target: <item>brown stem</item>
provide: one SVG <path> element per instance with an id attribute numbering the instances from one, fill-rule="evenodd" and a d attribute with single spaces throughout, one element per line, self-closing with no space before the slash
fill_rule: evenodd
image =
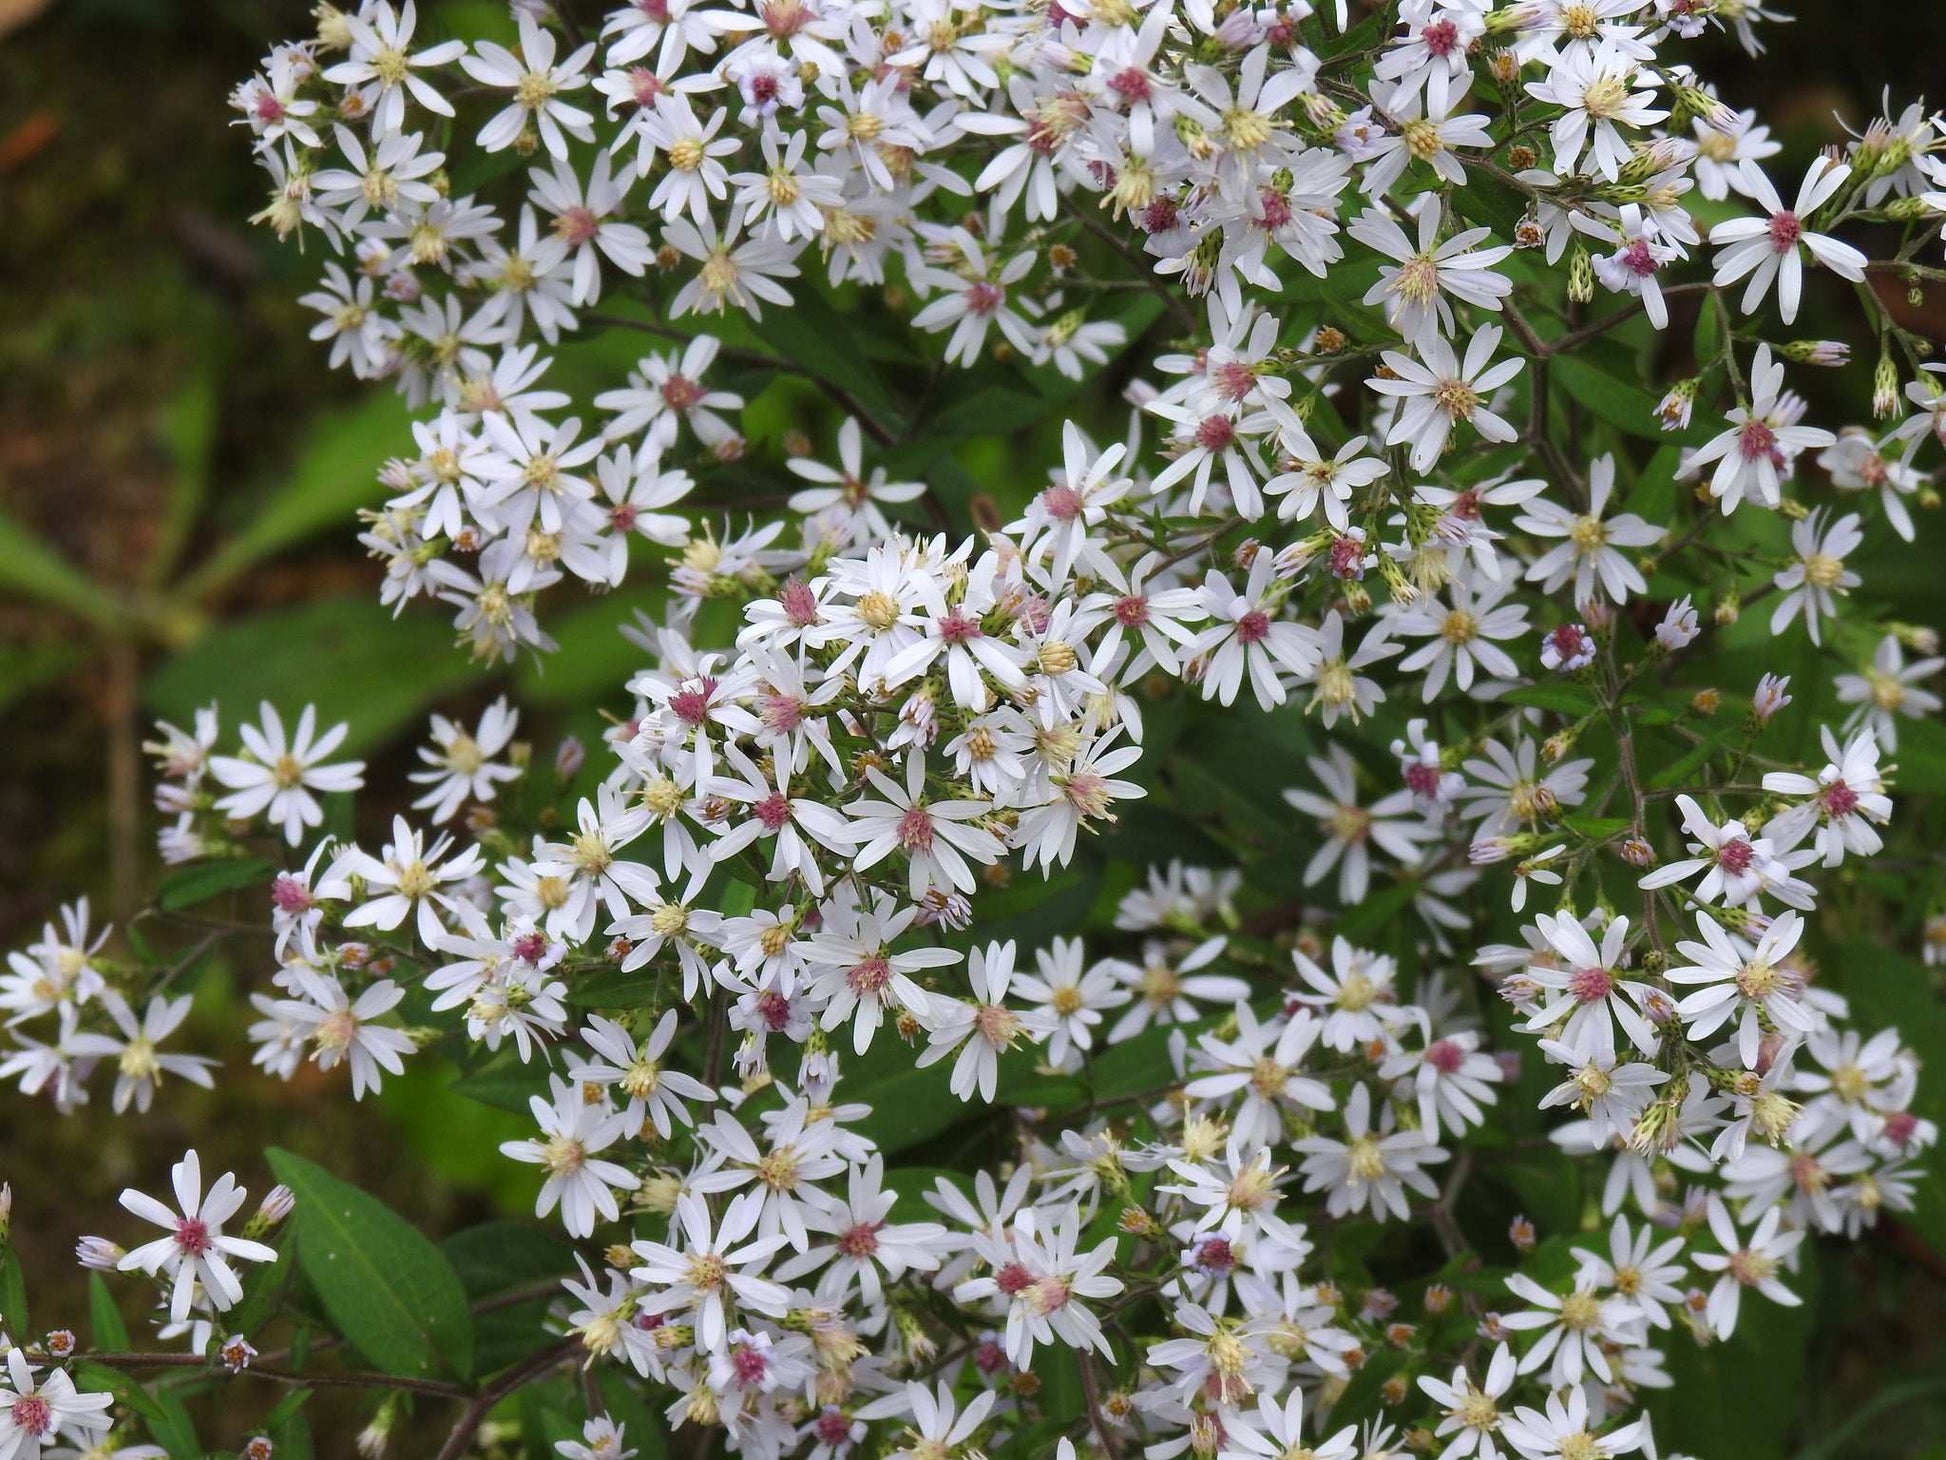
<path id="1" fill-rule="evenodd" d="M 199 1355 L 127 1352 L 119 1352 L 88 1354 L 90 1361 L 119 1369 L 142 1368 L 198 1369 L 207 1371 L 212 1377 L 253 1378 L 300 1387 L 385 1388 L 440 1397 L 468 1398 L 473 1392 L 457 1382 L 405 1377 L 370 1371 L 352 1371 L 325 1374 L 291 1371 L 254 1364 L 233 1374 Z"/>
<path id="2" fill-rule="evenodd" d="M 466 1450 L 479 1428 L 493 1408 L 503 1399 L 569 1357 L 581 1347 L 579 1339 L 571 1338 L 529 1357 L 507 1370 L 483 1387 L 467 1406 L 437 1454 L 436 1460 L 457 1460 Z"/>
<path id="3" fill-rule="evenodd" d="M 1093 1353 L 1084 1349 L 1080 1356 L 1080 1369 L 1087 1410 L 1091 1426 L 1109 1460 L 1121 1460 L 1121 1449 L 1119 1437 L 1115 1435 L 1107 1418 L 1101 1410 L 1097 1376 Z"/>

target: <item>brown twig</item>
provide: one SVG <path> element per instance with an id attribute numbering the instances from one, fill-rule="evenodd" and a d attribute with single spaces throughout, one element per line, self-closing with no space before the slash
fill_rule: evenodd
<path id="1" fill-rule="evenodd" d="M 315 1373 L 292 1371 L 255 1364 L 234 1373 L 199 1355 L 131 1352 L 93 1353 L 85 1356 L 92 1362 L 119 1369 L 146 1368 L 199 1369 L 216 1378 L 253 1378 L 299 1387 L 383 1388 L 448 1398 L 467 1398 L 473 1393 L 467 1386 L 451 1381 L 412 1378 L 370 1371 L 349 1371 L 337 1373 Z"/>
<path id="2" fill-rule="evenodd" d="M 581 1347 L 579 1339 L 571 1338 L 529 1357 L 510 1368 L 480 1389 L 455 1424 L 437 1455 L 436 1460 L 457 1460 L 466 1450 L 479 1428 L 493 1408 L 503 1399 L 569 1357 Z"/>

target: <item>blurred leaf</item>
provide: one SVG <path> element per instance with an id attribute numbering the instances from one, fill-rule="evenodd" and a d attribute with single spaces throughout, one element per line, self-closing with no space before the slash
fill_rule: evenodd
<path id="1" fill-rule="evenodd" d="M 482 1070 L 464 1075 L 452 1082 L 450 1089 L 472 1101 L 525 1116 L 529 1114 L 529 1099 L 536 1096 L 546 1097 L 548 1091 L 547 1068 L 543 1065 L 523 1064 L 512 1058 L 497 1062 Z"/>
<path id="2" fill-rule="evenodd" d="M 9 1248 L 0 1259 L 0 1323 L 14 1334 L 28 1334 L 32 1332 L 22 1264 L 18 1253 Z"/>
<path id="3" fill-rule="evenodd" d="M 1800 1307 L 1779 1306 L 1752 1292 L 1744 1295 L 1733 1340 L 1702 1347 L 1681 1341 L 1669 1345 L 1668 1368 L 1674 1387 L 1655 1392 L 1648 1402 L 1659 1447 L 1718 1460 L 1772 1460 L 1786 1452 L 1785 1441 L 1795 1424 L 1804 1392 L 1806 1347 L 1816 1325 L 1815 1263 L 1806 1263 L 1791 1283 L 1807 1301 Z"/>
<path id="4" fill-rule="evenodd" d="M 179 911 L 199 905 L 227 892 L 266 884 L 278 871 L 273 863 L 261 858 L 240 858 L 201 863 L 169 876 L 162 884 L 156 896 L 157 907 L 166 912 Z"/>
<path id="5" fill-rule="evenodd" d="M 0 645 L 0 710 L 71 672 L 81 663 L 85 650 L 84 645 L 71 639 L 50 639 L 38 642 Z"/>
<path id="6" fill-rule="evenodd" d="M 1591 713 L 1597 706 L 1592 690 L 1584 685 L 1568 681 L 1543 681 L 1528 685 L 1518 686 L 1505 692 L 1501 697 L 1501 702 L 1553 711 L 1577 717 Z"/>
<path id="7" fill-rule="evenodd" d="M 525 1222 L 494 1221 L 459 1230 L 440 1243 L 469 1297 L 485 1297 L 539 1280 L 576 1272 L 571 1245 L 551 1231 Z"/>
<path id="8" fill-rule="evenodd" d="M 186 722 L 201 705 L 220 702 L 229 721 L 254 716 L 259 700 L 269 700 L 291 716 L 306 703 L 315 703 L 322 726 L 345 720 L 351 729 L 343 751 L 352 755 L 380 743 L 439 699 L 484 678 L 487 671 L 453 648 L 451 633 L 440 619 L 410 612 L 396 620 L 376 600 L 345 596 L 267 612 L 213 628 L 184 653 L 158 667 L 145 686 L 149 706 L 162 717 Z"/>
<path id="9" fill-rule="evenodd" d="M 789 363 L 845 390 L 880 427 L 896 428 L 902 413 L 877 372 L 867 364 L 850 326 L 818 289 L 796 291 L 792 308 L 766 310 L 761 320 L 750 323 L 752 332 Z"/>
<path id="10" fill-rule="evenodd" d="M 441 1244 L 471 1299 L 492 1298 L 529 1285 L 576 1273 L 571 1244 L 535 1225 L 497 1220 L 454 1233 Z M 494 1372 L 555 1341 L 541 1323 L 555 1291 L 551 1289 L 521 1303 L 498 1305 L 474 1314 L 476 1370 L 483 1373 Z"/>
<path id="11" fill-rule="evenodd" d="M 848 1099 L 868 1104 L 872 1112 L 852 1127 L 876 1142 L 887 1155 L 909 1149 L 947 1129 L 969 1113 L 969 1108 L 948 1089 L 952 1057 L 923 1069 L 916 1067 L 919 1050 L 907 1047 L 890 1028 L 881 1028 L 864 1056 L 855 1056 L 847 1048 L 844 1081 Z"/>
<path id="12" fill-rule="evenodd" d="M 143 568 L 143 581 L 152 586 L 165 582 L 172 573 L 209 492 L 219 407 L 218 374 L 213 361 L 205 358 L 164 406 L 161 433 L 172 469 L 166 513 L 158 529 L 156 542 Z"/>
<path id="13" fill-rule="evenodd" d="M 1664 437 L 1656 412 L 1660 396 L 1631 381 L 1621 379 L 1579 355 L 1561 355 L 1549 361 L 1549 382 L 1556 384 L 1600 420 L 1628 434 L 1658 440 Z"/>
<path id="14" fill-rule="evenodd" d="M 90 1330 L 94 1349 L 101 1351 L 126 1351 L 129 1346 L 129 1333 L 113 1294 L 100 1272 L 89 1272 Z"/>
<path id="15" fill-rule="evenodd" d="M 380 462 L 408 448 L 410 414 L 402 398 L 392 391 L 374 392 L 347 410 L 324 412 L 308 429 L 304 446 L 257 516 L 206 561 L 183 587 L 191 598 L 201 597 L 236 578 L 242 571 L 327 528 L 350 531 L 356 511 L 384 495 L 375 478 Z"/>
<path id="16" fill-rule="evenodd" d="M 4 513 L 0 513 L 0 591 L 8 591 L 64 610 L 99 628 L 114 628 L 123 617 L 109 589 L 95 583 L 50 544 Z"/>
<path id="17" fill-rule="evenodd" d="M 285 1233 L 276 1243 L 277 1259 L 273 1264 L 253 1266 L 243 1277 L 244 1297 L 225 1315 L 228 1331 L 250 1336 L 270 1321 L 282 1305 L 293 1276 L 294 1241 Z"/>
<path id="18" fill-rule="evenodd" d="M 465 1291 L 447 1258 L 433 1243 L 376 1198 L 283 1148 L 271 1148 L 265 1155 L 277 1177 L 296 1194 L 297 1254 L 335 1328 L 369 1361 L 388 1372 L 423 1377 L 443 1370 L 463 1379 L 471 1376 L 473 1334 Z"/>

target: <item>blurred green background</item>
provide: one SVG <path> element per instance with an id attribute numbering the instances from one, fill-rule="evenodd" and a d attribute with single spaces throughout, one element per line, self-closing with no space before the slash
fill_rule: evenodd
<path id="1" fill-rule="evenodd" d="M 156 883 L 142 741 L 150 719 L 222 697 L 230 724 L 264 692 L 350 718 L 374 786 L 399 786 L 428 707 L 471 713 L 502 688 L 516 691 L 540 755 L 566 734 L 599 735 L 590 707 L 611 694 L 633 658 L 612 627 L 653 595 L 619 595 L 569 615 L 558 659 L 485 674 L 452 648 L 443 617 L 416 611 L 393 623 L 376 602 L 376 571 L 353 542 L 352 510 L 372 497 L 372 468 L 406 443 L 403 407 L 326 370 L 295 299 L 320 262 L 248 225 L 263 190 L 224 100 L 270 41 L 308 31 L 307 5 L 287 0 L 0 0 L 0 829 L 0 947 L 17 946 L 70 894 L 88 892 L 100 916 L 127 917 Z M 85 1298 L 66 1247 L 82 1231 L 115 1230 L 114 1193 L 129 1182 L 154 1186 L 194 1132 L 210 1167 L 236 1169 L 253 1189 L 268 1184 L 260 1149 L 280 1142 L 367 1186 L 435 1233 L 526 1208 L 532 1186 L 492 1150 L 526 1122 L 452 1096 L 436 1067 L 388 1084 L 379 1112 L 351 1107 L 339 1082 L 258 1080 L 235 1040 L 265 968 L 245 941 L 201 975 L 195 1044 L 230 1055 L 216 1095 L 174 1085 L 147 1118 L 113 1118 L 104 1099 L 68 1121 L 0 1099 L 0 1177 L 14 1186 L 16 1238 L 30 1259 L 41 1325 L 80 1317 Z M 1789 1455 L 1945 1454 L 1946 1262 L 1901 1228 L 1851 1250 L 1826 1254 L 1800 1349 L 1739 1355 L 1739 1364 L 1802 1367 Z M 1799 157 L 1869 117 L 1887 84 L 1895 107 L 1946 84 L 1939 4 L 1800 3 L 1795 25 L 1765 27 L 1769 54 L 1754 60 L 1719 42 L 1702 68 L 1738 106 L 1758 106 Z M 957 454 L 976 485 L 1039 469 L 1041 443 L 973 442 Z M 352 1424 L 356 1406 L 322 1396 L 316 1408 Z"/>

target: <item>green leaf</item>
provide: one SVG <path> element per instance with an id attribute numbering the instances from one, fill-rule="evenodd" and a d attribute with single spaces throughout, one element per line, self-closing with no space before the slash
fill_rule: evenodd
<path id="1" fill-rule="evenodd" d="M 427 1376 L 443 1370 L 463 1380 L 471 1376 L 473 1335 L 465 1290 L 441 1249 L 377 1199 L 290 1152 L 273 1147 L 265 1154 L 273 1171 L 297 1196 L 295 1220 L 298 1259 L 337 1331 L 375 1366 L 400 1375 Z"/>
<path id="2" fill-rule="evenodd" d="M 1664 436 L 1655 410 L 1661 398 L 1637 383 L 1623 380 L 1585 359 L 1575 355 L 1561 355 L 1550 360 L 1549 378 L 1597 418 L 1627 434 L 1659 440 Z"/>
<path id="3" fill-rule="evenodd" d="M 244 1297 L 226 1315 L 227 1330 L 248 1336 L 258 1331 L 276 1314 L 283 1301 L 293 1273 L 294 1242 L 285 1233 L 277 1244 L 277 1260 L 271 1264 L 254 1266 L 244 1278 Z"/>
<path id="4" fill-rule="evenodd" d="M 1597 706 L 1593 692 L 1586 686 L 1569 681 L 1554 680 L 1520 686 L 1505 692 L 1501 697 L 1502 702 L 1522 706 L 1543 709 L 1577 717 L 1592 713 Z"/>
<path id="5" fill-rule="evenodd" d="M 84 1391 L 109 1392 L 132 1411 L 146 1420 L 162 1419 L 165 1413 L 145 1388 L 131 1376 L 92 1359 L 82 1358 L 74 1361 L 69 1367 L 77 1388 Z"/>
<path id="6" fill-rule="evenodd" d="M 246 569 L 327 528 L 351 529 L 357 509 L 384 495 L 375 480 L 382 461 L 407 446 L 410 414 L 402 398 L 390 390 L 372 394 L 351 409 L 324 413 L 306 432 L 306 443 L 258 516 L 218 551 L 184 585 L 190 597 L 203 596 L 238 576 Z"/>
<path id="7" fill-rule="evenodd" d="M 262 858 L 243 858 L 206 862 L 193 866 L 166 879 L 157 893 L 157 907 L 166 912 L 179 911 L 200 905 L 224 893 L 268 883 L 277 870 L 274 864 Z"/>
<path id="8" fill-rule="evenodd" d="M 897 425 L 901 413 L 886 386 L 867 362 L 849 323 L 818 290 L 806 289 L 797 291 L 791 308 L 766 310 L 762 319 L 751 323 L 752 332 L 782 358 L 818 378 L 842 387 L 877 424 L 885 428 Z"/>
<path id="9" fill-rule="evenodd" d="M 1563 817 L 1564 824 L 1578 835 L 1591 840 L 1600 841 L 1628 830 L 1632 824 L 1628 817 L 1601 817 L 1569 815 Z"/>
<path id="10" fill-rule="evenodd" d="M 90 1329 L 94 1347 L 105 1352 L 127 1351 L 130 1340 L 127 1328 L 112 1291 L 100 1272 L 89 1272 Z"/>
<path id="11" fill-rule="evenodd" d="M 535 1095 L 546 1096 L 548 1088 L 547 1071 L 545 1065 L 526 1065 L 515 1059 L 495 1063 L 485 1068 L 458 1078 L 451 1085 L 452 1091 L 479 1103 L 525 1116 L 529 1115 L 529 1099 Z"/>
<path id="12" fill-rule="evenodd" d="M 91 581 L 86 574 L 48 543 L 12 518 L 0 513 L 0 590 L 7 590 L 66 611 L 98 627 L 111 628 L 120 622 L 121 613 L 110 590 Z"/>
<path id="13" fill-rule="evenodd" d="M 1649 788 L 1659 790 L 1683 785 L 1694 780 L 1707 763 L 1723 746 L 1734 731 L 1719 731 L 1676 758 L 1650 779 Z"/>
<path id="14" fill-rule="evenodd" d="M 0 1324 L 16 1335 L 32 1334 L 22 1263 L 17 1252 L 8 1249 L 0 1259 Z"/>
<path id="15" fill-rule="evenodd" d="M 161 716 L 186 723 L 195 710 L 214 701 L 222 704 L 228 721 L 255 714 L 260 700 L 268 700 L 292 715 L 306 703 L 316 704 L 321 726 L 345 720 L 351 727 L 343 752 L 352 756 L 381 742 L 441 698 L 485 677 L 486 671 L 454 650 L 451 632 L 442 616 L 409 613 L 395 620 L 374 597 L 340 597 L 258 614 L 213 628 L 185 652 L 163 663 L 145 685 L 149 705 Z"/>
<path id="16" fill-rule="evenodd" d="M 44 686 L 69 674 L 81 664 L 86 650 L 85 643 L 69 637 L 0 646 L 0 709 L 4 709 Z"/>
<path id="17" fill-rule="evenodd" d="M 1754 1293 L 1745 1294 L 1733 1340 L 1704 1346 L 1681 1342 L 1668 1345 L 1668 1369 L 1673 1385 L 1648 1398 L 1656 1440 L 1664 1450 L 1709 1456 L 1711 1460 L 1771 1460 L 1790 1452 L 1786 1441 L 1797 1421 L 1801 1403 L 1812 1386 L 1804 1384 L 1807 1346 L 1816 1326 L 1818 1265 L 1807 1262 L 1788 1284 L 1806 1300 L 1801 1307 L 1779 1306 Z"/>

